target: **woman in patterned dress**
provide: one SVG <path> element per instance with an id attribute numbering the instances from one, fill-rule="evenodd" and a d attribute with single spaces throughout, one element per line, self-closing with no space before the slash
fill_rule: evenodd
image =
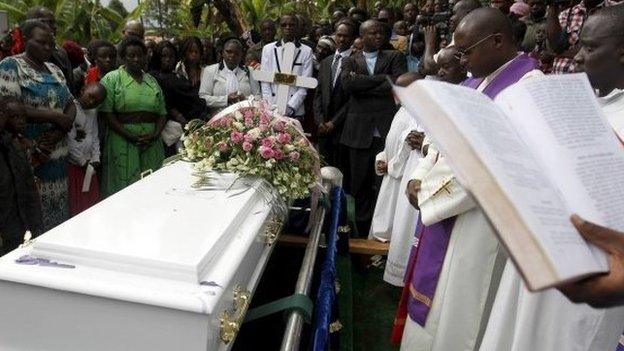
<path id="1" fill-rule="evenodd" d="M 164 152 L 163 143 L 160 135 L 165 124 L 167 113 L 163 93 L 155 78 L 143 71 L 147 56 L 147 49 L 142 41 L 135 37 L 128 37 L 121 42 L 119 49 L 119 53 L 125 64 L 116 70 L 110 72 L 103 77 L 100 82 L 107 89 L 107 95 L 105 100 L 99 108 L 99 114 L 106 122 L 109 130 L 107 136 L 104 149 L 103 172 L 103 196 L 109 196 L 138 180 L 142 172 L 150 170 L 158 170 L 164 160 Z"/>
<path id="2" fill-rule="evenodd" d="M 25 42 L 25 53 L 6 58 L 0 62 L 0 95 L 15 97 L 25 105 L 28 123 L 25 137 L 32 140 L 30 153 L 35 175 L 41 197 L 43 214 L 43 231 L 49 230 L 69 218 L 68 203 L 67 159 L 68 151 L 65 135 L 71 127 L 76 113 L 76 109 L 62 72 L 57 66 L 48 62 L 54 47 L 54 40 L 51 29 L 45 24 L 37 20 L 27 20 L 22 28 Z"/>

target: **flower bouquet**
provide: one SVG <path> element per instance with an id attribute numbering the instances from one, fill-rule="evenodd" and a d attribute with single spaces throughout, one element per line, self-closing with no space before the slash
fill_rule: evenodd
<path id="1" fill-rule="evenodd" d="M 285 201 L 307 197 L 318 183 L 319 175 L 319 158 L 317 152 L 303 134 L 297 121 L 279 116 L 262 101 L 248 100 L 237 104 L 223 111 L 208 122 L 194 120 L 188 123 L 185 131 L 183 152 L 188 160 L 195 162 L 195 170 L 201 174 L 212 171 L 237 173 L 240 177 L 259 177 L 271 184 Z"/>

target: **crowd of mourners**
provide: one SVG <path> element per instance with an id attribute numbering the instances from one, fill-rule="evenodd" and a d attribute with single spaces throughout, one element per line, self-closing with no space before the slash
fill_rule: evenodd
<path id="1" fill-rule="evenodd" d="M 589 15 L 600 8 L 612 5 L 611 0 L 563 0 L 547 5 L 545 0 L 493 0 L 487 5 L 475 0 L 421 0 L 395 9 L 376 2 L 374 9 L 336 8 L 330 18 L 315 24 L 300 14 L 289 13 L 273 19 L 264 19 L 242 35 L 225 34 L 202 38 L 195 37 L 175 38 L 146 36 L 143 24 L 135 19 L 124 24 L 121 41 L 113 43 L 98 39 L 82 44 L 56 37 L 55 13 L 43 7 L 30 8 L 25 20 L 0 42 L 0 254 L 18 247 L 26 229 L 38 236 L 141 178 L 147 172 L 159 169 L 166 157 L 177 154 L 184 126 L 191 119 L 208 120 L 227 106 L 257 95 L 276 104 L 275 83 L 255 81 L 252 71 L 282 72 L 281 51 L 285 42 L 295 42 L 296 52 L 292 74 L 317 78 L 319 83 L 315 90 L 290 86 L 285 116 L 299 120 L 319 151 L 325 163 L 339 168 L 345 176 L 345 188 L 355 199 L 355 218 L 359 235 L 383 239 L 389 226 L 376 227 L 373 218 L 382 175 L 400 172 L 384 152 L 390 139 L 426 155 L 425 135 L 406 120 L 400 122 L 388 77 L 397 85 L 407 85 L 418 79 L 435 79 L 457 84 L 469 77 L 465 59 L 488 39 L 500 43 L 499 32 L 484 36 L 467 47 L 455 48 L 454 31 L 470 12 L 486 6 L 497 9 L 509 21 L 514 50 L 535 60 L 541 72 L 557 74 L 574 72 L 580 45 L 580 34 Z"/>

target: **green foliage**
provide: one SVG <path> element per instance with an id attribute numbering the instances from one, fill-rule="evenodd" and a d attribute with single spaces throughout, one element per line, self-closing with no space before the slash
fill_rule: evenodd
<path id="1" fill-rule="evenodd" d="M 45 6 L 55 13 L 57 25 L 57 40 L 69 39 L 84 44 L 95 38 L 103 39 L 115 42 L 119 40 L 121 36 L 120 29 L 125 21 L 138 18 L 149 4 L 149 0 L 144 0 L 141 5 L 129 14 L 120 4 L 109 7 L 102 6 L 99 0 L 0 0 L 0 10 L 8 11 L 10 23 L 14 25 L 23 21 L 29 8 L 36 6 Z M 125 13 L 121 13 L 116 10 L 124 9 Z"/>

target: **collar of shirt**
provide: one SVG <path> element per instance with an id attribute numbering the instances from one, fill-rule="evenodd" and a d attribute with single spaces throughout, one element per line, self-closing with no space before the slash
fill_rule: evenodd
<path id="1" fill-rule="evenodd" d="M 488 85 L 490 83 L 504 70 L 517 58 L 521 55 L 520 52 L 519 54 L 500 67 L 485 78 L 482 82 L 477 88 L 479 92 L 483 91 Z"/>
<path id="2" fill-rule="evenodd" d="M 238 75 L 237 74 L 240 68 L 239 67 L 235 67 L 233 70 L 229 69 L 229 68 L 225 62 L 224 60 L 222 63 L 223 69 L 222 67 L 222 71 L 225 73 L 230 73 L 230 72 L 234 74 L 234 75 Z"/>
<path id="3" fill-rule="evenodd" d="M 120 78 L 122 85 L 122 86 L 127 87 L 131 86 L 133 84 L 141 84 L 136 81 L 126 70 L 124 66 L 120 66 Z M 154 85 L 159 86 L 156 82 L 151 79 L 150 80 L 151 76 L 148 75 L 144 72 L 142 72 L 142 82 L 151 87 L 154 88 Z"/>
<path id="4" fill-rule="evenodd" d="M 378 54 L 378 51 L 370 52 L 368 52 L 362 51 L 362 53 L 366 59 L 370 59 L 377 58 Z"/>
<path id="5" fill-rule="evenodd" d="M 335 56 L 340 56 L 341 58 L 345 58 L 350 56 L 353 50 L 354 49 L 350 48 L 346 50 L 341 52 L 337 50 L 335 53 Z"/>

